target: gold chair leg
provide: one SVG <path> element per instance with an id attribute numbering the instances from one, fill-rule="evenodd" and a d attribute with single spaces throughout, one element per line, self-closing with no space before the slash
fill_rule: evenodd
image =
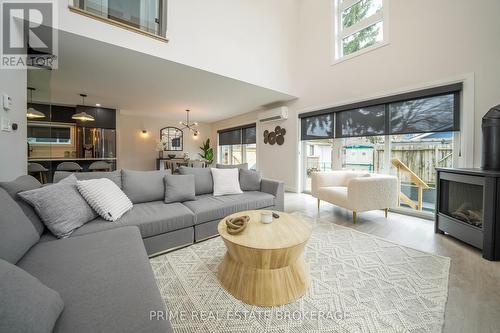
<path id="1" fill-rule="evenodd" d="M 357 216 L 357 215 L 356 211 L 353 211 L 352 214 L 353 219 L 353 223 L 356 224 Z"/>
<path id="2" fill-rule="evenodd" d="M 318 197 L 317 202 L 317 208 L 319 212 L 320 209 L 320 200 Z"/>
<path id="3" fill-rule="evenodd" d="M 389 217 L 388 216 L 388 208 L 387 208 L 383 211 L 385 211 L 385 218 Z"/>

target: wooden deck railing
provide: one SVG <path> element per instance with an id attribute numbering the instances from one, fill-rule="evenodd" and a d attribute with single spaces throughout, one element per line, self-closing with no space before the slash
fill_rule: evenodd
<path id="1" fill-rule="evenodd" d="M 421 211 L 423 204 L 423 190 L 426 190 L 430 188 L 428 184 L 425 182 L 405 164 L 400 160 L 396 158 L 391 160 L 391 163 L 396 167 L 397 171 L 398 184 L 399 192 L 399 198 L 398 205 L 402 201 L 409 206 L 414 209 Z M 401 191 L 401 174 L 403 173 L 408 174 L 412 183 L 418 188 L 418 198 L 416 203 L 410 198 Z"/>

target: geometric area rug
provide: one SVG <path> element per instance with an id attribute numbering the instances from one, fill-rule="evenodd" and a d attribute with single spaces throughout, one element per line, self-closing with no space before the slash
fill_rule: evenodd
<path id="1" fill-rule="evenodd" d="M 218 237 L 150 259 L 157 283 L 168 311 L 169 319 L 175 332 L 256 332 L 298 333 L 309 332 L 422 332 L 441 332 L 444 321 L 445 305 L 447 300 L 450 259 L 408 248 L 380 238 L 300 214 L 294 213 L 312 225 L 313 232 L 305 250 L 305 259 L 310 268 L 311 284 L 305 295 L 297 301 L 283 306 L 270 308 L 248 305 L 234 298 L 220 286 L 217 276 L 217 269 L 226 251 L 223 241 Z"/>

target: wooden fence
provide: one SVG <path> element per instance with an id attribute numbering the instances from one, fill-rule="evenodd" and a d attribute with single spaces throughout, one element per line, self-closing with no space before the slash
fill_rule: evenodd
<path id="1" fill-rule="evenodd" d="M 451 167 L 453 158 L 452 153 L 452 144 L 442 144 L 436 145 L 430 144 L 426 145 L 398 144 L 392 146 L 392 150 L 391 159 L 398 159 L 402 161 L 415 173 L 423 180 L 432 187 L 434 187 L 436 182 L 436 176 L 435 167 Z M 382 172 L 384 160 L 384 145 L 377 145 L 374 150 L 374 168 L 375 172 Z"/>

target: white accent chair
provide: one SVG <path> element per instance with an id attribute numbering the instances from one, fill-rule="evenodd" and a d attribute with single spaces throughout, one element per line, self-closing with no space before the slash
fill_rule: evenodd
<path id="1" fill-rule="evenodd" d="M 355 171 L 344 171 L 318 172 L 312 173 L 312 194 L 318 201 L 318 211 L 322 200 L 353 211 L 353 222 L 356 223 L 357 212 L 359 212 L 382 209 L 385 210 L 385 215 L 387 218 L 388 209 L 396 206 L 398 198 L 398 178 L 394 176 Z"/>

